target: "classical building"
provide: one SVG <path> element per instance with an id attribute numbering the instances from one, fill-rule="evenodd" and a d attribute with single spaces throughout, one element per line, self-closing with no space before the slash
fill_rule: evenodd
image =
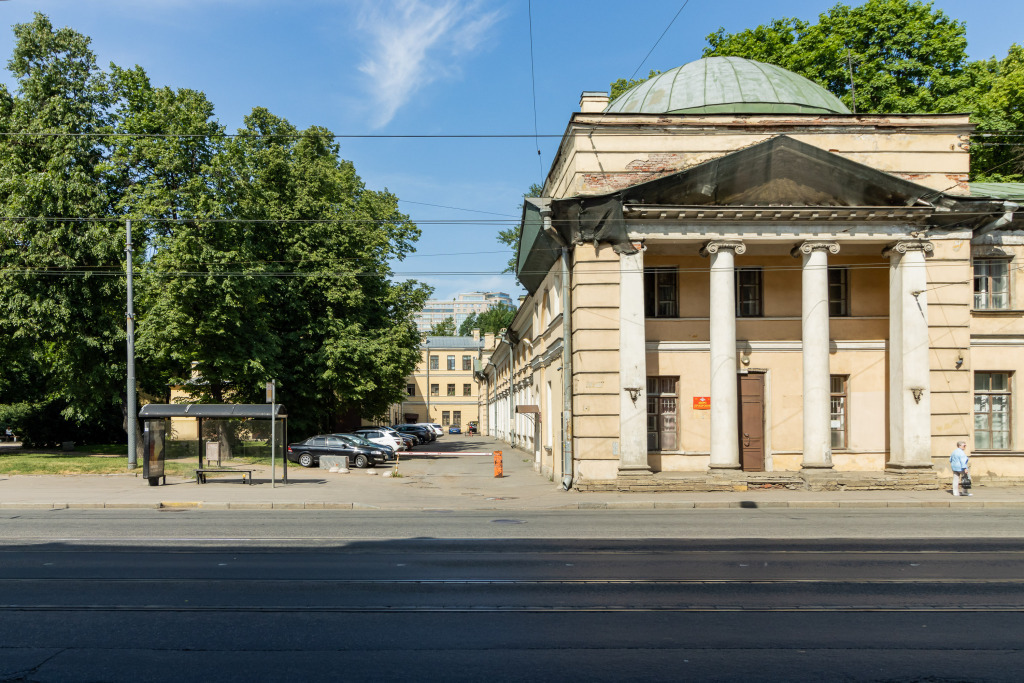
<path id="1" fill-rule="evenodd" d="M 457 330 L 470 315 L 482 313 L 500 305 L 511 307 L 514 305 L 509 294 L 501 292 L 469 292 L 460 294 L 451 300 L 439 299 L 432 299 L 427 301 L 423 309 L 415 317 L 418 329 L 421 334 L 429 333 L 433 325 L 440 323 L 449 318 L 453 319 Z"/>
<path id="2" fill-rule="evenodd" d="M 394 423 L 432 422 L 446 427 L 453 426 L 464 427 L 479 420 L 478 403 L 478 388 L 474 373 L 479 364 L 483 342 L 477 329 L 472 336 L 426 336 L 420 346 L 421 359 L 413 374 L 407 378 L 407 396 L 404 401 L 393 406 L 391 418 Z"/>
<path id="3" fill-rule="evenodd" d="M 489 432 L 535 454 L 537 469 L 568 487 L 625 488 L 659 482 L 668 487 L 719 478 L 840 486 L 855 473 L 870 473 L 880 485 L 935 485 L 957 440 L 968 440 L 977 477 L 1024 478 L 1024 411 L 1013 397 L 1024 362 L 1024 283 L 1018 275 L 1024 251 L 1024 220 L 1017 211 L 1024 186 L 969 186 L 970 123 L 968 115 L 853 114 L 834 96 L 801 76 L 751 60 L 715 57 L 690 63 L 649 80 L 610 103 L 606 93 L 586 92 L 565 133 L 539 199 L 525 200 L 517 274 L 530 294 L 479 372 Z"/>

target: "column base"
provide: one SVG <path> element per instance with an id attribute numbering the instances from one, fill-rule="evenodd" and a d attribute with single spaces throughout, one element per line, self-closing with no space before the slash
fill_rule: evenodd
<path id="1" fill-rule="evenodd" d="M 742 469 L 740 464 L 731 465 L 733 464 L 726 465 L 722 464 L 709 464 L 709 470 L 712 471 L 718 470 L 733 471 Z"/>
<path id="2" fill-rule="evenodd" d="M 829 470 L 833 469 L 834 465 L 830 463 L 801 463 L 801 469 L 806 470 Z"/>

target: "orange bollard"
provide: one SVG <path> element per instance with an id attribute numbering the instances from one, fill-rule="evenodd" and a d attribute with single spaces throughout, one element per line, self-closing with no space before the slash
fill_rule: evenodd
<path id="1" fill-rule="evenodd" d="M 503 477 L 502 451 L 495 451 L 494 454 L 494 477 L 499 478 Z"/>

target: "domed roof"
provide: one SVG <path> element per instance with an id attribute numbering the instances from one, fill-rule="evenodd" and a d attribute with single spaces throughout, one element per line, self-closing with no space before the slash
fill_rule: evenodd
<path id="1" fill-rule="evenodd" d="M 792 113 L 847 114 L 852 113 L 835 95 L 804 77 L 777 66 L 738 57 L 711 57 L 694 61 L 658 75 L 634 87 L 610 103 L 605 111 L 609 113 L 659 113 L 682 114 L 748 113 Z"/>

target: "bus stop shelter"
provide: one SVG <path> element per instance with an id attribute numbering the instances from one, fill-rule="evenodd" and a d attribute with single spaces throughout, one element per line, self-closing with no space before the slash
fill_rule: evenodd
<path id="1" fill-rule="evenodd" d="M 287 459 L 284 455 L 284 446 L 287 442 L 287 411 L 282 404 L 148 404 L 141 407 L 138 417 L 143 423 L 143 475 L 153 487 L 165 479 L 165 462 L 170 450 L 175 450 L 177 455 L 194 451 L 198 471 L 213 466 L 222 467 L 225 460 L 230 460 L 238 444 L 268 440 L 273 435 L 271 449 L 272 481 L 276 482 L 276 455 L 281 453 L 284 473 L 283 480 L 287 484 Z"/>

